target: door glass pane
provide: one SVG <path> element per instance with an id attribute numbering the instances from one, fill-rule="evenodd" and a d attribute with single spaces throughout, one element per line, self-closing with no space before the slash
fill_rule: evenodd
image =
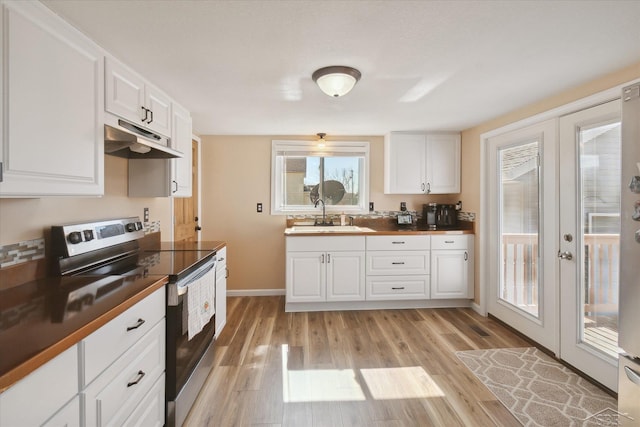
<path id="1" fill-rule="evenodd" d="M 539 317 L 539 301 L 541 296 L 538 282 L 539 274 L 539 222 L 540 212 L 539 169 L 538 165 L 539 153 L 539 141 L 528 142 L 499 149 L 500 193 L 500 220 L 502 273 L 499 291 L 499 299 L 536 317 Z"/>
<path id="2" fill-rule="evenodd" d="M 583 308 L 580 328 L 582 341 L 614 357 L 617 355 L 618 287 L 619 246 L 620 228 L 620 184 L 621 180 L 620 163 L 620 122 L 608 123 L 579 129 L 578 139 L 579 143 L 580 203 L 581 256 L 580 300 Z"/>

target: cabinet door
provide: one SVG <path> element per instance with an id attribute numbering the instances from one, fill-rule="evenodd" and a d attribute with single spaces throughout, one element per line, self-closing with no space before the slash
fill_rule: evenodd
<path id="1" fill-rule="evenodd" d="M 148 115 L 143 108 L 145 101 L 144 80 L 121 64 L 108 57 L 105 64 L 105 109 L 109 112 L 119 116 L 139 125 L 147 125 L 143 120 Z"/>
<path id="2" fill-rule="evenodd" d="M 80 397 L 77 395 L 67 404 L 51 418 L 44 423 L 41 427 L 80 427 L 81 425 Z"/>
<path id="3" fill-rule="evenodd" d="M 314 302 L 326 300 L 326 291 L 325 280 L 326 270 L 325 266 L 326 252 L 288 252 L 286 258 L 286 302 Z"/>
<path id="4" fill-rule="evenodd" d="M 217 338 L 226 324 L 227 282 L 227 252 L 226 247 L 217 252 L 216 277 L 215 300 L 215 335 Z"/>
<path id="5" fill-rule="evenodd" d="M 104 191 L 104 138 L 104 61 L 101 49 L 39 2 L 9 2 L 0 4 L 2 16 L 0 80 L 4 82 L 0 107 L 2 126 L 0 133 L 0 159 L 3 171 L 0 187 L 0 197 L 34 197 L 50 195 L 102 195 Z"/>
<path id="6" fill-rule="evenodd" d="M 150 110 L 148 118 L 146 122 L 147 127 L 160 134 L 167 136 L 171 136 L 172 113 L 172 105 L 171 100 L 168 96 L 158 89 L 150 85 L 145 85 L 145 100 L 144 104 L 146 108 Z"/>
<path id="7" fill-rule="evenodd" d="M 172 148 L 183 153 L 184 157 L 171 160 L 172 164 L 172 195 L 176 197 L 192 197 L 192 120 L 188 111 L 175 103 L 173 106 L 173 125 Z"/>
<path id="8" fill-rule="evenodd" d="M 460 134 L 443 134 L 441 135 L 427 135 L 426 156 L 426 171 L 427 193 L 435 194 L 460 193 L 460 159 L 461 155 Z"/>
<path id="9" fill-rule="evenodd" d="M 326 254 L 326 275 L 327 301 L 356 301 L 365 299 L 365 256 L 364 252 L 330 252 Z"/>
<path id="10" fill-rule="evenodd" d="M 431 298 L 436 299 L 459 298 L 472 298 L 472 292 L 469 279 L 470 261 L 470 253 L 466 250 L 431 250 Z"/>
<path id="11" fill-rule="evenodd" d="M 39 426 L 62 408 L 78 394 L 78 347 L 74 345 L 16 383 L 0 395 L 0 426 Z M 62 417 L 66 418 L 70 414 L 66 410 Z M 78 411 L 77 418 L 80 416 Z"/>
<path id="12" fill-rule="evenodd" d="M 425 176 L 425 160 L 426 152 L 425 135 L 411 134 L 392 133 L 385 138 L 385 169 L 384 173 L 385 185 L 384 193 L 393 194 L 420 194 L 424 193 L 426 189 Z"/>

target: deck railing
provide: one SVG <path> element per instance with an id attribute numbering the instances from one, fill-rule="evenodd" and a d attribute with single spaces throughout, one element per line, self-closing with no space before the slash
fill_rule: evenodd
<path id="1" fill-rule="evenodd" d="M 590 312 L 608 312 L 615 311 L 618 301 L 618 273 L 619 251 L 619 236 L 615 234 L 585 234 L 584 239 L 584 279 L 585 311 Z M 536 234 L 503 234 L 502 248 L 503 258 L 503 279 L 502 298 L 528 311 L 537 310 L 538 296 L 538 240 Z"/>

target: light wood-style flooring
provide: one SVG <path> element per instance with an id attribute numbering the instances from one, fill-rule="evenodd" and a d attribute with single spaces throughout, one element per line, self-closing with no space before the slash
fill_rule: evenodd
<path id="1" fill-rule="evenodd" d="M 485 318 L 468 309 L 425 309 L 284 313 L 284 297 L 232 297 L 228 299 L 228 324 L 216 342 L 215 365 L 184 426 L 296 426 L 515 426 L 520 425 L 495 397 L 455 356 L 455 351 L 464 350 L 509 347 L 530 347 L 529 343 L 491 319 Z"/>

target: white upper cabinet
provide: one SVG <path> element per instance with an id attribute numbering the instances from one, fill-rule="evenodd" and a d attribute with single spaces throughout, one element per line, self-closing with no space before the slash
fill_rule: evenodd
<path id="1" fill-rule="evenodd" d="M 459 134 L 427 134 L 393 132 L 385 136 L 385 160 L 384 189 L 386 194 L 447 194 L 460 192 L 460 161 L 461 151 Z"/>
<path id="2" fill-rule="evenodd" d="M 123 118 L 137 125 L 145 127 L 157 133 L 167 136 L 171 136 L 171 126 L 172 122 L 171 109 L 171 99 L 164 93 L 147 82 L 137 74 L 112 58 L 107 58 L 105 68 L 106 89 L 105 107 L 107 111 Z"/>
<path id="3" fill-rule="evenodd" d="M 2 17 L 0 24 L 1 49 L 0 80 L 2 84 L 0 143 L 0 197 L 81 196 L 95 196 L 104 194 L 104 147 L 103 143 L 104 103 L 104 58 L 102 50 L 89 39 L 38 2 L 2 1 L 1 6 Z"/>
<path id="4" fill-rule="evenodd" d="M 174 103 L 173 106 L 173 125 L 172 148 L 182 153 L 184 157 L 171 160 L 172 164 L 172 195 L 175 197 L 192 197 L 192 173 L 193 169 L 192 164 L 193 160 L 192 151 L 192 120 L 189 111 Z"/>

